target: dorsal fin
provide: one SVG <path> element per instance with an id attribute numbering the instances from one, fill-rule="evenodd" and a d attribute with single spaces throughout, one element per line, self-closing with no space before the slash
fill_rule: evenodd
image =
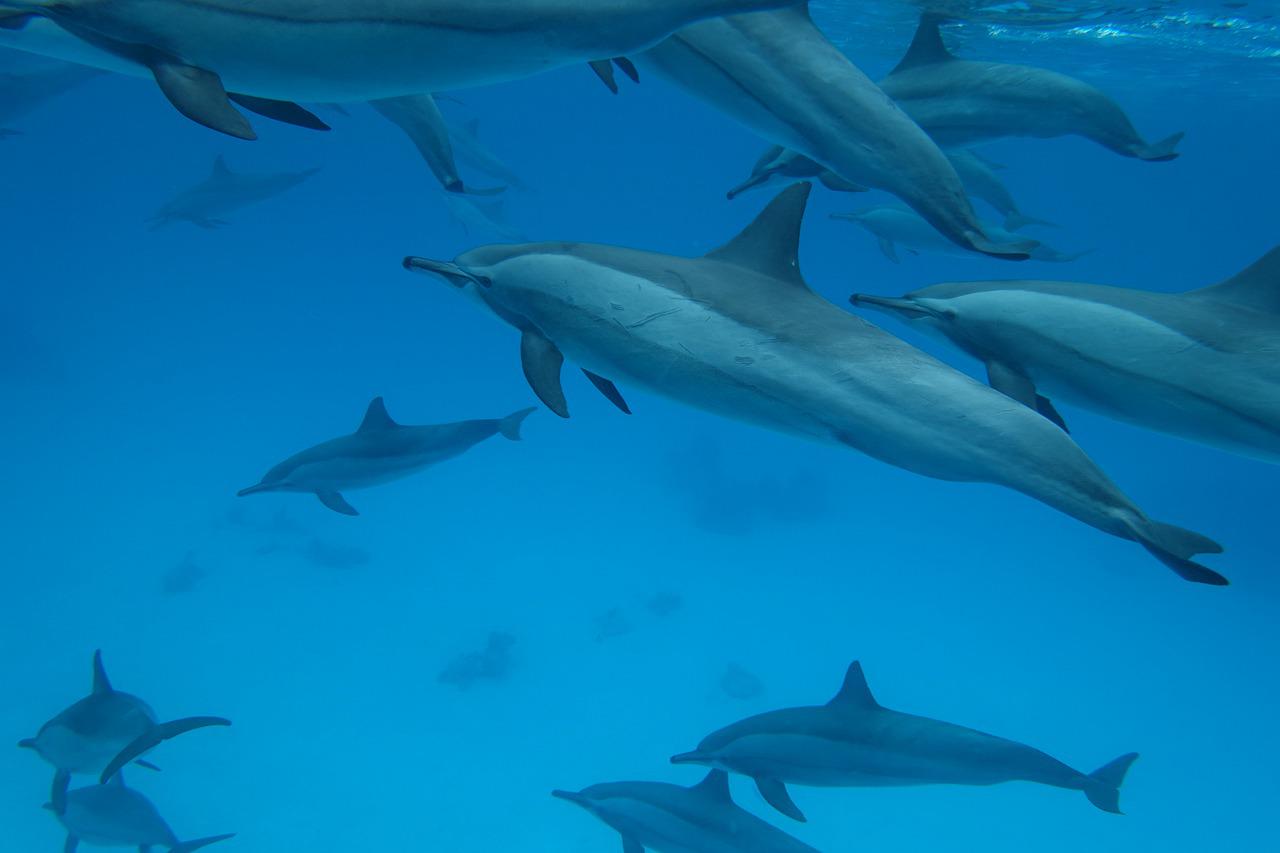
<path id="1" fill-rule="evenodd" d="M 1225 301 L 1271 313 L 1280 313 L 1280 246 L 1276 246 L 1251 265 L 1234 276 L 1214 285 L 1189 292 L 1189 296 Z"/>
<path id="2" fill-rule="evenodd" d="M 945 18 L 934 13 L 927 12 L 922 15 L 914 38 L 903 58 L 890 74 L 921 66 L 954 60 L 955 58 L 947 49 L 940 35 L 940 24 Z"/>
<path id="3" fill-rule="evenodd" d="M 693 786 L 690 790 L 719 802 L 731 802 L 731 797 L 727 772 L 713 768 L 702 781 Z"/>
<path id="4" fill-rule="evenodd" d="M 728 243 L 708 253 L 706 258 L 756 271 L 775 279 L 806 288 L 798 263 L 798 251 L 802 220 L 811 190 L 811 183 L 803 182 L 784 189 L 747 227 Z"/>
<path id="5" fill-rule="evenodd" d="M 389 429 L 399 426 L 388 414 L 382 396 L 374 398 L 369 405 L 358 432 L 365 432 Z"/>
<path id="6" fill-rule="evenodd" d="M 115 787 L 122 788 L 126 787 L 124 776 L 124 772 L 121 770 L 117 770 L 112 777 L 102 784 Z"/>
<path id="7" fill-rule="evenodd" d="M 93 665 L 93 694 L 112 692 L 113 689 L 104 667 L 101 650 L 96 650 L 94 654 Z"/>
<path id="8" fill-rule="evenodd" d="M 227 165 L 224 156 L 220 154 L 215 159 L 212 170 L 212 177 L 217 178 L 227 178 L 234 175 Z"/>
<path id="9" fill-rule="evenodd" d="M 860 662 L 856 661 L 849 666 L 840 691 L 827 703 L 828 707 L 869 708 L 879 707 L 867 684 Z"/>

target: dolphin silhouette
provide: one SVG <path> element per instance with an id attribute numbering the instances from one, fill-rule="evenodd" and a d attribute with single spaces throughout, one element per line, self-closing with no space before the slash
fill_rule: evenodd
<path id="1" fill-rule="evenodd" d="M 204 181 L 180 193 L 161 207 L 150 220 L 153 230 L 174 222 L 185 221 L 210 230 L 227 224 L 223 217 L 233 212 L 279 195 L 301 184 L 320 171 L 318 167 L 299 172 L 267 174 L 242 174 L 231 171 L 220 154 L 215 160 L 212 171 Z"/>
<path id="2" fill-rule="evenodd" d="M 965 258 L 975 257 L 972 253 L 966 252 L 943 238 L 915 212 L 903 206 L 890 204 L 877 206 L 852 213 L 832 214 L 832 218 L 856 223 L 864 228 L 875 237 L 883 254 L 894 263 L 899 263 L 896 246 L 900 245 L 915 253 L 935 253 Z M 1088 252 L 1064 252 L 1036 240 L 1034 247 L 1030 249 L 1030 259 L 1044 262 L 1065 263 L 1076 260 Z M 996 239 L 1014 236 L 995 223 L 983 222 L 984 232 Z"/>

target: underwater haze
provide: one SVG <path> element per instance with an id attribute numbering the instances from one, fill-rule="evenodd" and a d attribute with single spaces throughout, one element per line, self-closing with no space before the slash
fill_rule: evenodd
<path id="1" fill-rule="evenodd" d="M 405 133 L 363 104 L 309 106 L 333 131 L 321 134 L 255 117 L 258 141 L 240 142 L 183 119 L 146 79 L 96 75 L 12 118 L 0 113 L 0 231 L 1 559 L 7 605 L 0 623 L 0 732 L 16 744 L 91 690 L 96 649 L 115 688 L 145 698 L 161 721 L 213 713 L 234 723 L 169 740 L 125 773 L 183 840 L 236 832 L 211 850 L 592 853 L 620 848 L 618 832 L 549 792 L 626 779 L 695 785 L 707 770 L 668 763 L 720 727 L 771 709 L 827 703 L 856 659 L 881 705 L 1027 743 L 1084 772 L 1136 751 L 1115 816 L 1093 807 L 1082 793 L 1029 783 L 789 788 L 807 823 L 781 816 L 743 775 L 730 777 L 735 803 L 820 851 L 1254 851 L 1275 844 L 1280 582 L 1272 526 L 1280 485 L 1273 465 L 1059 403 L 1076 443 L 1152 517 L 1206 534 L 1226 547 L 1203 561 L 1232 582 L 1223 588 L 1184 582 L 1132 542 L 1106 536 L 1009 489 L 929 479 L 863 455 L 696 410 L 617 379 L 629 417 L 566 363 L 567 421 L 540 404 L 521 369 L 520 336 L 440 278 L 406 273 L 404 256 L 450 259 L 484 243 L 578 240 L 694 257 L 730 241 L 785 183 L 725 199 L 771 143 L 652 72 L 611 93 L 581 64 L 438 99 L 448 121 L 475 134 L 511 172 L 504 180 L 457 159 L 468 187 L 508 187 L 496 195 L 446 195 Z M 944 280 L 1055 279 L 1178 293 L 1229 278 L 1279 244 L 1280 3 L 1206 1 L 1122 3 L 939 3 L 947 44 L 957 56 L 1046 67 L 1089 82 L 1117 100 L 1148 141 L 1185 130 L 1175 161 L 1143 163 L 1078 137 L 1006 138 L 977 145 L 1028 215 L 1056 223 L 1019 232 L 1079 257 L 1065 264 L 907 251 L 891 262 L 871 232 L 830 216 L 895 202 L 887 193 L 812 192 L 799 249 L 805 281 L 844 311 L 853 292 L 897 296 Z M 342 495 L 359 516 L 337 513 L 308 493 L 237 494 L 293 453 L 356 430 L 376 396 L 399 425 L 499 419 L 533 406 L 515 442 L 496 432 L 422 474 Z M 921 6 L 907 2 L 814 2 L 814 21 L 874 81 L 885 77 L 911 43 Z M 0 750 L 0 848 L 25 853 L 61 850 L 67 832 L 46 809 L 53 769 L 29 749 Z M 212 177 L 217 160 L 236 176 L 284 176 L 249 204 L 171 220 L 165 206 Z M 985 383 L 980 362 L 884 314 L 858 314 Z M 0 48 L 0 70 L 20 74 L 65 65 Z M 983 220 L 1003 218 L 979 200 Z"/>

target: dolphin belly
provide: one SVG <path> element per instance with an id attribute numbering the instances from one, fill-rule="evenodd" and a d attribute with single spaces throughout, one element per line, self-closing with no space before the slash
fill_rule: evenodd
<path id="1" fill-rule="evenodd" d="M 604 822 L 623 835 L 648 849 L 662 853 L 741 853 L 743 849 L 768 853 L 770 848 L 753 846 L 747 847 L 735 834 L 718 829 L 714 823 L 702 823 L 686 819 L 672 812 L 640 799 L 625 797 L 613 797 L 600 801 L 593 809 Z"/>
<path id="2" fill-rule="evenodd" d="M 403 456 L 369 457 L 353 456 L 335 458 L 303 464 L 288 477 L 291 489 L 305 491 L 341 491 L 367 488 L 399 480 L 460 454 L 462 450 L 448 449 Z"/>

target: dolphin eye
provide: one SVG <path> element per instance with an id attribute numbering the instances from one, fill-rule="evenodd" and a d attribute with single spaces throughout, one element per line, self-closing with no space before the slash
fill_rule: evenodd
<path id="1" fill-rule="evenodd" d="M 492 281 L 489 277 L 481 275 L 473 275 L 473 278 L 476 283 L 486 288 L 490 288 L 492 285 Z"/>

